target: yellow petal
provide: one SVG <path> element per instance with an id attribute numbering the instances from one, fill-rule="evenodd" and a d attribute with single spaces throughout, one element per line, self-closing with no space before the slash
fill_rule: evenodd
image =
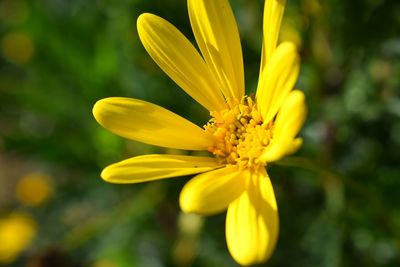
<path id="1" fill-rule="evenodd" d="M 173 80 L 187 93 L 198 102 L 210 111 L 217 111 L 226 108 L 226 104 L 221 92 L 216 89 L 217 85 L 217 81 L 213 77 L 206 64 L 192 44 L 188 41 L 180 31 L 167 21 L 155 15 L 146 13 L 139 16 L 137 23 L 138 32 L 141 40 L 148 53 L 164 72 Z"/>
<path id="2" fill-rule="evenodd" d="M 295 138 L 302 126 L 305 120 L 307 111 L 304 93 L 298 90 L 294 90 L 288 96 L 278 114 L 275 122 L 274 131 L 274 137 L 270 144 L 263 153 L 260 158 L 262 161 L 269 162 L 278 160 L 287 154 L 294 153 L 302 144 L 302 139 Z"/>
<path id="3" fill-rule="evenodd" d="M 280 44 L 273 54 L 264 71 L 263 72 L 258 85 L 256 97 L 261 113 L 265 122 L 269 122 L 276 114 L 288 94 L 292 89 L 298 77 L 300 66 L 300 60 L 294 44 L 289 42 Z"/>
<path id="4" fill-rule="evenodd" d="M 260 74 L 262 73 L 267 63 L 271 58 L 273 52 L 277 45 L 281 23 L 286 3 L 286 0 L 266 0 L 264 5 L 263 28 L 263 42 L 261 63 Z"/>
<path id="5" fill-rule="evenodd" d="M 177 155 L 145 155 L 128 159 L 111 165 L 105 168 L 101 174 L 101 177 L 106 181 L 114 183 L 119 183 L 121 184 L 145 182 L 160 179 L 195 174 L 212 170 L 220 166 L 214 158 Z"/>
<path id="6" fill-rule="evenodd" d="M 212 137 L 199 127 L 187 120 L 159 106 L 143 101 L 129 98 L 115 97 L 103 99 L 97 102 L 93 109 L 94 116 L 101 125 L 110 131 L 123 137 L 150 144 L 165 147 L 190 150 L 206 150 L 212 143 Z"/>
<path id="7" fill-rule="evenodd" d="M 277 206 L 272 185 L 268 176 L 264 168 L 258 173 L 254 173 L 249 182 L 248 187 L 239 198 L 229 205 L 226 220 L 226 236 L 228 248 L 233 258 L 239 263 L 243 265 L 247 265 L 265 262 L 269 259 L 275 247 L 279 230 L 279 222 Z"/>
<path id="8" fill-rule="evenodd" d="M 203 56 L 219 83 L 219 87 L 227 99 L 236 99 L 240 100 L 244 94 L 244 77 L 242 52 L 238 28 L 231 8 L 228 0 L 188 0 L 188 7 L 190 20 L 195 37 Z"/>
<path id="9" fill-rule="evenodd" d="M 303 143 L 303 139 L 299 137 L 297 138 L 295 138 L 291 144 L 289 144 L 286 152 L 285 155 L 293 154 L 298 151 L 301 147 Z"/>
<path id="10" fill-rule="evenodd" d="M 188 213 L 190 212 L 208 215 L 220 212 L 226 209 L 230 203 L 242 193 L 245 187 L 245 182 L 248 172 L 239 172 L 235 166 L 227 166 L 227 167 L 198 175 L 189 181 L 182 190 L 180 196 L 180 205 L 182 210 Z"/>

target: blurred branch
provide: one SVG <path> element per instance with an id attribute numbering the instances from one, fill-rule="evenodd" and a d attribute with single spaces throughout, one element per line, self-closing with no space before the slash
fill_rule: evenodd
<path id="1" fill-rule="evenodd" d="M 275 163 L 280 166 L 294 167 L 301 168 L 307 170 L 317 173 L 324 177 L 334 178 L 341 181 L 355 192 L 359 194 L 364 198 L 365 198 L 376 216 L 376 220 L 384 226 L 386 231 L 391 235 L 395 237 L 397 241 L 397 249 L 400 250 L 400 235 L 398 229 L 395 227 L 393 225 L 388 217 L 388 212 L 385 207 L 380 198 L 361 184 L 354 180 L 342 174 L 337 171 L 322 165 L 312 160 L 306 158 L 298 157 L 287 157 Z"/>
<path id="2" fill-rule="evenodd" d="M 76 226 L 70 231 L 67 234 L 62 241 L 64 247 L 68 250 L 74 250 L 97 236 L 108 229 L 114 227 L 116 223 L 121 224 L 133 220 L 138 221 L 138 219 L 143 218 L 155 208 L 166 197 L 166 191 L 162 184 L 158 183 L 150 183 L 145 187 L 132 198 L 129 198 L 119 204 L 113 211 L 96 215 L 88 220 L 81 223 Z"/>

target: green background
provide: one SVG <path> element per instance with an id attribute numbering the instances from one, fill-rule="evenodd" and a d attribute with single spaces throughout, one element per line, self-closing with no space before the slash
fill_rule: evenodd
<path id="1" fill-rule="evenodd" d="M 123 0 L 119 1 L 49 0 L 38 1 L 2 0 L 0 4 L 0 36 L 3 45 L 0 57 L 0 218 L 16 210 L 31 214 L 38 223 L 38 231 L 34 241 L 11 266 L 105 266 L 110 267 L 155 266 L 237 266 L 226 249 L 224 233 L 224 214 L 196 220 L 200 225 L 194 234 L 185 232 L 178 204 L 179 191 L 190 176 L 149 183 L 130 185 L 116 185 L 105 183 L 99 176 L 102 169 L 109 164 L 135 155 L 174 152 L 126 140 L 109 133 L 95 122 L 91 110 L 95 102 L 103 97 L 120 96 L 137 98 L 161 105 L 201 125 L 207 123 L 208 113 L 190 98 L 159 69 L 141 45 L 136 29 L 136 19 L 143 12 L 154 13 L 170 21 L 193 41 L 185 0 Z M 280 236 L 275 253 L 265 266 L 327 266 L 400 266 L 400 2 L 396 0 L 303 0 L 288 2 L 281 38 L 298 42 L 302 61 L 301 72 L 297 87 L 305 91 L 310 114 L 301 133 L 304 139 L 304 146 L 294 157 L 270 166 L 269 171 L 276 193 L 280 216 Z M 245 67 L 247 93 L 252 93 L 256 87 L 259 67 L 263 1 L 231 0 L 241 35 Z M 22 176 L 35 171 L 48 173 L 52 180 L 54 194 L 45 204 L 34 208 L 23 205 L 14 197 L 15 185 Z M 15 32 L 21 33 L 31 41 L 15 45 L 17 60 L 4 50 L 4 38 Z M 19 59 L 28 49 L 32 55 Z"/>

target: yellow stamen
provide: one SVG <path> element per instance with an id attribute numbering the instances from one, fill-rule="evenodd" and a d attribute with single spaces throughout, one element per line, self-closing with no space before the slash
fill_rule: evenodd
<path id="1" fill-rule="evenodd" d="M 240 103 L 231 101 L 229 102 L 230 109 L 226 109 L 220 112 L 214 112 L 211 114 L 213 118 L 205 125 L 205 129 L 215 137 L 215 141 L 214 146 L 210 147 L 209 151 L 213 153 L 222 163 L 237 165 L 239 169 L 248 168 L 257 169 L 260 164 L 265 165 L 265 163 L 257 160 L 266 146 L 268 146 L 272 138 L 273 122 L 263 122 L 261 115 L 251 97 L 244 97 Z"/>

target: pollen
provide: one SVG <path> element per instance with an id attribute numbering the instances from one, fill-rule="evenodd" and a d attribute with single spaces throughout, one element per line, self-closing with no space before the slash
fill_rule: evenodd
<path id="1" fill-rule="evenodd" d="M 259 157 L 263 151 L 269 144 L 273 136 L 273 122 L 264 122 L 255 102 L 251 97 L 244 97 L 241 102 L 238 101 L 229 103 L 231 108 L 218 112 L 211 112 L 212 119 L 204 126 L 205 130 L 213 135 L 215 139 L 214 145 L 208 150 L 215 155 L 222 163 L 236 165 L 241 169 L 248 168 L 256 168 L 260 165 L 265 165 L 265 162 L 260 162 Z"/>

